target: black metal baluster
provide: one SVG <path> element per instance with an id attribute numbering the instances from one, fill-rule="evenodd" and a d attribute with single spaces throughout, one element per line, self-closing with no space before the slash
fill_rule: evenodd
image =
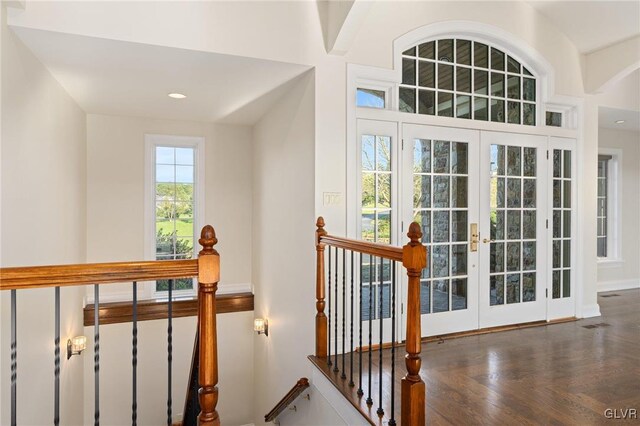
<path id="1" fill-rule="evenodd" d="M 346 252 L 344 248 L 342 252 L 343 252 L 342 260 L 343 264 L 342 273 L 342 371 L 341 378 L 346 380 L 345 356 L 346 358 L 346 341 L 345 337 L 346 317 Z"/>
<path id="2" fill-rule="evenodd" d="M 172 422 L 172 291 L 174 284 L 174 280 L 169 280 L 168 297 L 168 310 L 167 343 L 168 379 L 168 385 L 167 408 L 167 425 L 171 426 Z"/>
<path id="3" fill-rule="evenodd" d="M 380 266 L 379 289 L 379 406 L 376 413 L 380 416 L 384 415 L 384 411 L 382 407 L 382 392 L 383 370 L 383 315 L 384 297 L 383 293 L 384 281 L 384 259 L 380 257 Z"/>
<path id="4" fill-rule="evenodd" d="M 99 285 L 95 283 L 94 288 L 94 387 L 94 425 L 99 426 L 100 421 L 99 400 L 99 358 L 100 360 L 99 353 Z"/>
<path id="5" fill-rule="evenodd" d="M 354 343 L 353 338 L 354 306 L 354 253 L 355 252 L 351 251 L 351 278 L 350 285 L 351 283 L 350 292 L 350 379 L 349 386 L 353 387 L 355 385 L 353 379 L 353 361 Z"/>
<path id="6" fill-rule="evenodd" d="M 60 421 L 59 414 L 60 390 L 60 383 L 59 379 L 60 373 L 60 287 L 55 287 L 55 293 L 54 336 L 54 408 L 54 425 L 58 426 Z"/>
<path id="7" fill-rule="evenodd" d="M 362 397 L 364 393 L 362 387 L 362 362 L 363 342 L 362 337 L 363 315 L 363 306 L 362 302 L 363 292 L 363 271 L 362 254 L 359 253 L 360 274 L 359 287 L 359 347 L 358 351 L 359 361 L 359 386 L 357 392 L 358 397 Z"/>
<path id="8" fill-rule="evenodd" d="M 391 301 L 391 331 L 392 335 L 391 340 L 392 345 L 391 348 L 391 401 L 389 426 L 394 426 L 396 425 L 394 409 L 395 411 L 395 362 L 396 340 L 396 322 L 395 324 L 396 316 L 396 262 L 392 261 L 392 276 L 391 274 L 392 283 L 391 292 L 392 290 Z"/>
<path id="9" fill-rule="evenodd" d="M 133 281 L 133 302 L 132 335 L 132 426 L 137 426 L 137 336 L 138 332 L 137 325 L 137 282 Z"/>
<path id="10" fill-rule="evenodd" d="M 332 250 L 331 246 L 328 246 L 328 293 L 327 291 L 328 297 L 328 324 L 327 328 L 328 332 L 328 350 L 327 365 L 330 366 L 332 365 L 331 356 L 331 309 L 332 305 L 331 288 L 331 282 L 332 278 L 331 271 L 331 266 L 332 258 L 331 254 Z"/>
<path id="11" fill-rule="evenodd" d="M 16 291 L 14 288 L 11 292 L 11 426 L 17 426 L 17 314 L 17 300 Z"/>
<path id="12" fill-rule="evenodd" d="M 339 262 L 338 253 L 340 249 L 336 248 L 335 253 L 335 276 L 334 297 L 335 301 L 334 318 L 334 349 L 335 347 L 334 356 L 334 367 L 333 372 L 339 372 L 338 363 L 338 314 L 339 303 L 338 294 L 338 268 Z"/>
<path id="13" fill-rule="evenodd" d="M 373 259 L 372 255 L 369 255 L 370 260 L 369 267 L 369 312 L 368 310 L 369 318 L 368 341 L 369 345 L 368 358 L 368 396 L 366 401 L 367 405 L 372 405 L 373 401 L 371 396 L 372 388 L 372 328 L 373 306 L 373 297 L 374 293 L 372 288 L 373 280 Z"/>

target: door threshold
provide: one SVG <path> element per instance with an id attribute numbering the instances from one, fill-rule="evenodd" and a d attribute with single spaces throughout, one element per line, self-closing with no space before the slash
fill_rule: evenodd
<path id="1" fill-rule="evenodd" d="M 448 340 L 464 337 L 487 334 L 498 332 L 529 328 L 576 321 L 577 317 L 567 317 L 546 321 L 548 320 L 543 320 L 531 322 L 492 327 L 453 333 L 424 337 L 422 338 L 422 342 L 425 343 Z"/>

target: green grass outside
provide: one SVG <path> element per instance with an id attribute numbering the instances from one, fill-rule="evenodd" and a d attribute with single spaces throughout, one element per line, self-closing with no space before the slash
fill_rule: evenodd
<path id="1" fill-rule="evenodd" d="M 177 236 L 188 237 L 192 236 L 194 233 L 193 228 L 193 224 L 192 219 L 178 219 L 175 223 L 177 232 Z M 164 233 L 173 233 L 174 229 L 173 226 L 173 222 L 168 220 L 162 220 L 156 222 L 156 233 L 159 229 Z"/>

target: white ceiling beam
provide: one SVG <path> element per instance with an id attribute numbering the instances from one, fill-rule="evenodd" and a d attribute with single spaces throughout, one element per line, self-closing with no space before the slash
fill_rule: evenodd
<path id="1" fill-rule="evenodd" d="M 640 36 L 639 35 L 585 55 L 585 92 L 590 94 L 603 93 L 605 92 L 618 82 L 640 67 Z"/>
<path id="2" fill-rule="evenodd" d="M 354 0 L 337 1 L 335 0 L 318 0 L 318 7 L 325 45 L 326 53 L 337 55 L 344 55 L 349 49 L 360 27 L 373 3 L 372 1 Z"/>

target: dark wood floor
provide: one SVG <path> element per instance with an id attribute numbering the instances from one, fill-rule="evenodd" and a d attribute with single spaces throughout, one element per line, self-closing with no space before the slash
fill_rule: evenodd
<path id="1" fill-rule="evenodd" d="M 627 420 L 607 420 L 604 415 L 606 409 L 616 409 L 620 417 L 622 409 L 636 409 L 640 417 L 640 290 L 628 290 L 600 294 L 601 317 L 576 321 L 427 343 L 423 345 L 421 374 L 427 385 L 427 425 L 535 425 L 594 425 L 614 423 L 640 424 L 640 418 Z M 372 424 L 387 424 L 390 412 L 390 353 L 388 349 L 383 351 L 383 401 L 384 417 L 380 418 L 375 414 L 378 404 L 379 353 L 373 352 L 372 396 L 375 402 L 370 408 L 364 403 L 368 393 L 367 375 L 368 353 L 363 354 L 365 396 L 359 399 L 355 394 L 358 384 L 358 354 L 354 358 L 355 387 L 348 387 L 349 377 L 345 380 L 326 367 L 326 362 L 310 357 L 342 391 L 373 420 Z M 402 347 L 396 355 L 396 420 L 400 419 L 400 380 L 405 371 Z M 349 354 L 346 358 L 346 375 L 350 375 Z"/>

